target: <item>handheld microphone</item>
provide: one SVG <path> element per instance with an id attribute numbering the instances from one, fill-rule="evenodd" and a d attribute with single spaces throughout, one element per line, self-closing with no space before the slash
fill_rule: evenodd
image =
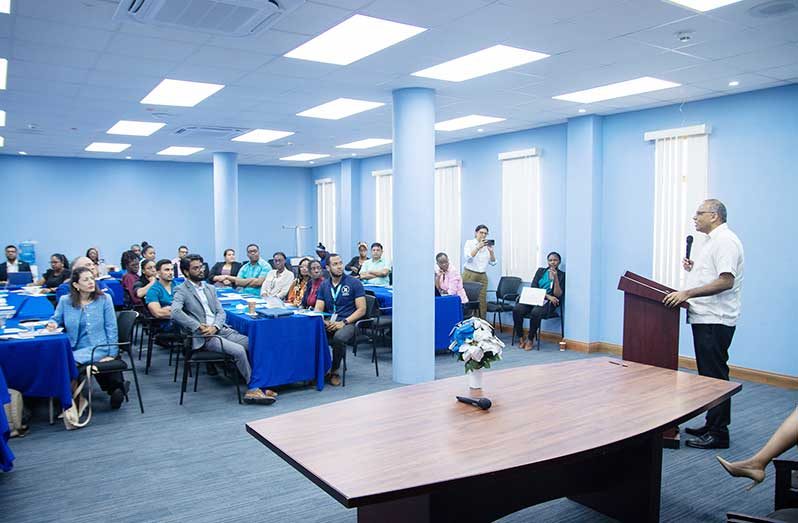
<path id="1" fill-rule="evenodd" d="M 468 397 L 456 396 L 457 400 L 463 403 L 478 407 L 483 410 L 488 410 L 492 405 L 491 401 L 487 398 L 482 398 L 476 399 Z"/>
<path id="2" fill-rule="evenodd" d="M 692 245 L 693 243 L 693 236 L 689 234 L 686 238 L 686 259 L 690 259 Z"/>

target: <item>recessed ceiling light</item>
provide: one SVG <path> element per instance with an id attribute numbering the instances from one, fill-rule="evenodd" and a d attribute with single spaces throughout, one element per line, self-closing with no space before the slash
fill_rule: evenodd
<path id="1" fill-rule="evenodd" d="M 127 156 L 126 155 L 125 159 L 129 160 L 133 158 L 131 156 Z"/>
<path id="2" fill-rule="evenodd" d="M 643 77 L 635 79 L 556 96 L 552 97 L 555 99 L 586 104 L 633 95 L 665 89 L 680 86 L 681 84 L 651 77 Z"/>
<path id="3" fill-rule="evenodd" d="M 383 102 L 374 102 L 345 98 L 340 98 L 301 112 L 296 115 L 300 116 L 336 120 L 340 119 L 385 105 Z"/>
<path id="4" fill-rule="evenodd" d="M 4 127 L 6 124 L 6 113 L 4 110 L 0 110 L 0 127 Z"/>
<path id="5" fill-rule="evenodd" d="M 728 5 L 740 2 L 741 0 L 664 0 L 670 3 L 679 5 L 694 10 L 694 11 L 705 12 Z"/>
<path id="6" fill-rule="evenodd" d="M 492 117 L 472 114 L 467 116 L 452 119 L 436 123 L 434 127 L 436 131 L 453 131 L 497 122 L 504 121 L 504 118 Z"/>
<path id="7" fill-rule="evenodd" d="M 315 162 L 313 161 L 308 162 L 311 164 L 315 164 Z"/>
<path id="8" fill-rule="evenodd" d="M 548 57 L 549 55 L 533 51 L 502 45 L 497 45 L 412 73 L 413 76 L 431 78 L 455 82 L 460 82 L 532 62 Z"/>
<path id="9" fill-rule="evenodd" d="M 357 156 L 357 153 L 351 153 L 351 156 Z"/>
<path id="10" fill-rule="evenodd" d="M 27 152 L 23 151 L 19 151 L 19 155 L 23 155 L 23 156 L 28 154 Z"/>
<path id="11" fill-rule="evenodd" d="M 119 143 L 97 142 L 93 142 L 87 146 L 84 150 L 90 152 L 103 152 L 116 153 L 121 152 L 125 150 L 131 146 L 131 144 Z"/>
<path id="12" fill-rule="evenodd" d="M 165 126 L 165 123 L 136 121 L 120 120 L 106 132 L 109 134 L 139 136 L 149 136 Z"/>
<path id="13" fill-rule="evenodd" d="M 327 154 L 307 153 L 300 153 L 294 155 L 280 158 L 280 160 L 285 161 L 309 161 L 327 157 L 331 156 Z"/>
<path id="14" fill-rule="evenodd" d="M 200 147 L 169 146 L 155 154 L 159 155 L 182 156 L 187 156 L 204 150 L 204 148 Z"/>
<path id="15" fill-rule="evenodd" d="M 730 81 L 728 84 L 728 86 L 733 87 L 739 86 L 739 83 L 741 82 L 734 80 L 736 81 Z"/>
<path id="16" fill-rule="evenodd" d="M 392 143 L 392 139 L 369 138 L 336 146 L 336 148 L 353 149 L 366 149 Z"/>
<path id="17" fill-rule="evenodd" d="M 578 112 L 581 113 L 585 113 L 586 111 L 586 109 L 582 108 L 578 109 Z"/>
<path id="18" fill-rule="evenodd" d="M 0 13 L 6 14 L 10 14 L 11 6 L 11 0 L 0 0 Z"/>
<path id="19" fill-rule="evenodd" d="M 8 63 L 6 58 L 0 58 L 0 90 L 5 90 L 7 86 L 7 67 Z"/>
<path id="20" fill-rule="evenodd" d="M 427 30 L 424 28 L 357 14 L 300 46 L 285 54 L 284 57 L 341 65 L 347 65 L 414 36 Z"/>
<path id="21" fill-rule="evenodd" d="M 217 84 L 186 81 L 167 79 L 163 79 L 140 103 L 145 104 L 174 106 L 185 107 L 193 107 L 210 96 L 222 89 L 225 85 Z"/>
<path id="22" fill-rule="evenodd" d="M 232 141 L 255 143 L 267 143 L 295 134 L 294 132 L 274 130 L 264 129 L 255 129 L 232 139 Z"/>
<path id="23" fill-rule="evenodd" d="M 481 133 L 485 131 L 484 130 L 483 128 L 479 128 L 478 127 L 477 132 Z"/>

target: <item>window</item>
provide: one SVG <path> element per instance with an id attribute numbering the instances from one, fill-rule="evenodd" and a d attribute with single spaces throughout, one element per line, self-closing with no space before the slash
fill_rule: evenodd
<path id="1" fill-rule="evenodd" d="M 501 224 L 502 228 L 500 257 L 503 275 L 520 277 L 524 281 L 531 281 L 535 270 L 539 266 L 540 208 L 540 179 L 539 150 L 536 148 L 499 154 L 502 166 L 502 179 Z"/>
<path id="2" fill-rule="evenodd" d="M 436 162 L 434 185 L 434 242 L 435 254 L 442 252 L 447 253 L 451 267 L 460 268 L 462 247 L 461 240 L 461 190 L 460 179 L 461 170 L 460 163 L 456 161 Z"/>
<path id="3" fill-rule="evenodd" d="M 700 250 L 705 238 L 695 233 L 691 218 L 701 201 L 707 198 L 708 178 L 708 128 L 705 124 L 683 128 L 645 133 L 645 140 L 655 140 L 655 181 L 653 247 L 653 279 L 667 286 L 678 289 L 683 286 L 686 273 L 682 270 L 681 261 L 685 254 L 686 235 L 694 235 L 693 254 Z"/>
<path id="4" fill-rule="evenodd" d="M 336 215 L 335 184 L 331 178 L 316 180 L 317 196 L 317 221 L 318 241 L 324 244 L 328 252 L 336 252 Z"/>
<path id="5" fill-rule="evenodd" d="M 393 222 L 392 209 L 392 170 L 373 171 L 372 173 L 376 182 L 375 196 L 376 224 L 376 241 L 383 245 L 383 258 L 389 263 L 393 261 L 392 252 L 392 226 Z"/>

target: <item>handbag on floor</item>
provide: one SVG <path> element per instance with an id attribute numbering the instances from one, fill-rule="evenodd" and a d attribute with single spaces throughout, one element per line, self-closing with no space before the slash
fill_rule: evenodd
<path id="1" fill-rule="evenodd" d="M 92 413 L 90 397 L 92 393 L 92 371 L 97 369 L 93 366 L 86 366 L 86 378 L 77 386 L 72 396 L 72 405 L 63 411 L 63 419 L 66 430 L 73 430 L 85 427 L 90 421 Z M 84 399 L 81 394 L 83 388 L 87 388 L 88 400 Z M 82 422 L 81 419 L 87 411 L 87 413 Z"/>
<path id="2" fill-rule="evenodd" d="M 11 401 L 11 403 L 4 405 L 6 417 L 8 421 L 10 432 L 10 437 L 21 437 L 25 435 L 28 429 L 27 425 L 24 425 L 22 420 L 23 414 L 23 399 L 20 391 L 13 389 L 8 389 Z"/>

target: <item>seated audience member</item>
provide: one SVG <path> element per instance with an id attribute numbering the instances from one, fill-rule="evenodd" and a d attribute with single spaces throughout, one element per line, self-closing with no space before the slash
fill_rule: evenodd
<path id="1" fill-rule="evenodd" d="M 320 242 L 319 242 L 316 248 L 316 253 L 318 256 L 323 270 L 327 270 L 328 258 L 328 254 L 325 246 Z"/>
<path id="2" fill-rule="evenodd" d="M 218 262 L 209 270 L 208 281 L 219 287 L 230 287 L 234 285 L 234 281 L 240 270 L 242 264 L 235 260 L 235 250 L 227 248 L 223 254 L 224 262 Z"/>
<path id="3" fill-rule="evenodd" d="M 93 272 L 87 267 L 80 267 L 73 270 L 70 280 L 70 293 L 60 298 L 54 314 L 48 323 L 47 328 L 53 330 L 60 326 L 64 328 L 72 348 L 75 361 L 78 365 L 79 376 L 85 376 L 85 367 L 91 362 L 92 350 L 95 346 L 118 342 L 118 335 L 116 317 L 111 297 L 100 291 L 96 284 Z M 112 410 L 120 408 L 130 383 L 124 380 L 121 372 L 95 376 L 103 391 L 109 393 Z M 96 347 L 93 362 L 97 363 L 113 359 L 118 355 L 118 346 Z"/>
<path id="4" fill-rule="evenodd" d="M 100 277 L 107 276 L 109 271 L 113 271 L 117 270 L 116 266 L 106 264 L 104 260 L 100 256 L 98 248 L 94 247 L 90 247 L 86 252 L 86 256 L 94 263 L 98 270 Z"/>
<path id="5" fill-rule="evenodd" d="M 744 477 L 754 480 L 749 489 L 764 480 L 766 473 L 765 469 L 772 460 L 794 446 L 798 446 L 798 408 L 796 408 L 785 420 L 764 446 L 755 454 L 746 460 L 735 462 L 729 462 L 718 456 L 715 456 L 727 472 L 734 477 Z"/>
<path id="6" fill-rule="evenodd" d="M 351 276 L 358 277 L 362 266 L 368 259 L 368 247 L 366 243 L 361 241 L 357 243 L 358 252 L 358 256 L 353 257 L 347 265 L 344 270 L 348 271 Z"/>
<path id="7" fill-rule="evenodd" d="M 41 278 L 30 285 L 43 286 L 43 293 L 55 292 L 60 285 L 69 279 L 71 275 L 66 257 L 62 254 L 56 253 L 51 256 L 50 263 L 51 268 L 47 270 Z"/>
<path id="8" fill-rule="evenodd" d="M 163 259 L 158 261 L 155 265 L 157 276 L 157 280 L 147 292 L 145 298 L 145 302 L 148 312 L 153 318 L 167 320 L 171 318 L 171 307 L 173 300 L 175 290 L 178 284 L 174 284 L 174 270 L 170 260 Z M 161 332 L 173 330 L 171 322 L 167 322 L 159 326 Z"/>
<path id="9" fill-rule="evenodd" d="M 156 262 L 145 258 L 140 264 L 141 270 L 141 275 L 138 280 L 133 285 L 133 293 L 140 303 L 131 302 L 135 305 L 144 305 L 147 293 L 157 281 L 157 277 Z"/>
<path id="10" fill-rule="evenodd" d="M 90 258 L 83 256 L 79 256 L 73 260 L 70 266 L 72 273 L 79 268 L 85 267 L 89 269 L 95 277 L 96 288 L 113 298 L 113 292 L 104 281 L 96 279 L 99 278 L 97 267 Z M 67 280 L 58 286 L 55 292 L 56 304 L 60 299 L 61 297 L 70 293 L 71 288 L 70 281 Z"/>
<path id="11" fill-rule="evenodd" d="M 146 242 L 142 242 L 142 249 L 141 253 L 142 257 L 142 260 L 146 259 L 155 262 L 156 260 L 156 252 L 154 246 Z"/>
<path id="12" fill-rule="evenodd" d="M 294 280 L 294 276 L 293 272 L 285 268 L 286 260 L 285 253 L 277 252 L 273 256 L 272 261 L 274 265 L 274 270 L 270 271 L 265 277 L 260 291 L 261 297 L 275 297 L 284 300 L 288 294 L 290 288 Z"/>
<path id="13" fill-rule="evenodd" d="M 140 259 L 142 258 L 141 251 L 142 251 L 142 247 L 138 244 L 132 244 L 130 247 L 130 251 L 134 252 L 136 256 Z M 124 270 L 125 269 L 124 264 L 121 268 Z"/>
<path id="14" fill-rule="evenodd" d="M 382 259 L 383 247 L 380 243 L 376 242 L 371 245 L 372 258 L 366 261 L 360 269 L 359 276 L 364 283 L 376 285 L 389 285 L 389 280 L 388 276 L 390 272 L 390 267 L 386 261 Z"/>
<path id="15" fill-rule="evenodd" d="M 550 252 L 547 257 L 548 267 L 538 268 L 530 285 L 531 287 L 545 289 L 546 293 L 544 305 L 536 306 L 516 303 L 513 310 L 513 317 L 515 336 L 519 337 L 519 347 L 525 350 L 531 350 L 542 317 L 551 313 L 559 306 L 565 292 L 565 273 L 558 269 L 562 259 L 557 252 Z M 523 335 L 523 321 L 527 316 L 531 319 L 528 338 Z"/>
<path id="16" fill-rule="evenodd" d="M 240 269 L 237 277 L 231 278 L 235 286 L 243 288 L 239 291 L 245 295 L 258 296 L 266 276 L 272 270 L 267 262 L 260 257 L 259 248 L 256 244 L 251 244 L 247 246 L 247 254 L 249 262 L 244 264 Z"/>
<path id="17" fill-rule="evenodd" d="M 143 303 L 136 295 L 134 289 L 134 285 L 139 281 L 140 260 L 134 251 L 126 251 L 122 254 L 121 261 L 121 266 L 127 271 L 123 276 L 121 280 L 121 284 L 124 291 L 124 302 L 126 306 L 139 305 Z"/>
<path id="18" fill-rule="evenodd" d="M 288 293 L 286 300 L 287 304 L 296 306 L 298 307 L 302 305 L 302 300 L 304 296 L 307 285 L 310 280 L 309 264 L 311 260 L 308 258 L 304 258 L 299 262 L 298 269 L 298 277 L 293 281 Z"/>
<path id="19" fill-rule="evenodd" d="M 315 308 L 315 306 L 319 290 L 324 280 L 323 271 L 320 261 L 316 260 L 309 261 L 309 281 L 306 286 L 304 294 L 300 306 L 303 308 Z"/>
<path id="20" fill-rule="evenodd" d="M 175 277 L 180 278 L 184 277 L 180 269 L 180 260 L 188 254 L 189 250 L 187 246 L 181 245 L 178 249 L 178 256 L 171 260 L 173 267 Z"/>
<path id="21" fill-rule="evenodd" d="M 323 282 L 317 296 L 315 310 L 332 314 L 330 318 L 324 320 L 328 339 L 333 353 L 330 377 L 330 384 L 334 386 L 340 385 L 341 381 L 338 373 L 345 349 L 345 345 L 351 343 L 356 333 L 355 322 L 362 318 L 366 312 L 366 304 L 365 293 L 362 283 L 357 279 L 344 273 L 344 264 L 340 256 L 336 254 L 329 254 L 329 267 L 331 278 Z"/>
<path id="22" fill-rule="evenodd" d="M 464 289 L 461 276 L 455 268 L 450 267 L 448 256 L 442 252 L 436 255 L 435 287 L 441 295 L 455 295 L 460 297 L 462 303 L 468 302 L 468 298 Z"/>
<path id="23" fill-rule="evenodd" d="M 192 350 L 203 349 L 216 352 L 221 352 L 233 356 L 237 368 L 246 383 L 249 384 L 251 376 L 251 367 L 247 357 L 248 338 L 225 325 L 226 314 L 218 299 L 214 288 L 205 282 L 204 261 L 200 255 L 190 254 L 181 260 L 181 270 L 187 278 L 186 282 L 175 289 L 171 310 L 172 320 L 180 326 L 195 335 L 207 336 L 216 335 L 223 339 L 223 342 L 213 337 L 192 339 Z M 273 403 L 276 395 L 272 390 L 264 392 L 258 388 L 251 388 L 245 393 L 244 401 L 248 403 Z"/>
<path id="24" fill-rule="evenodd" d="M 0 282 L 4 283 L 8 281 L 8 273 L 29 272 L 31 271 L 30 266 L 28 263 L 18 259 L 18 248 L 14 245 L 9 245 L 5 247 L 6 262 L 0 263 Z"/>

